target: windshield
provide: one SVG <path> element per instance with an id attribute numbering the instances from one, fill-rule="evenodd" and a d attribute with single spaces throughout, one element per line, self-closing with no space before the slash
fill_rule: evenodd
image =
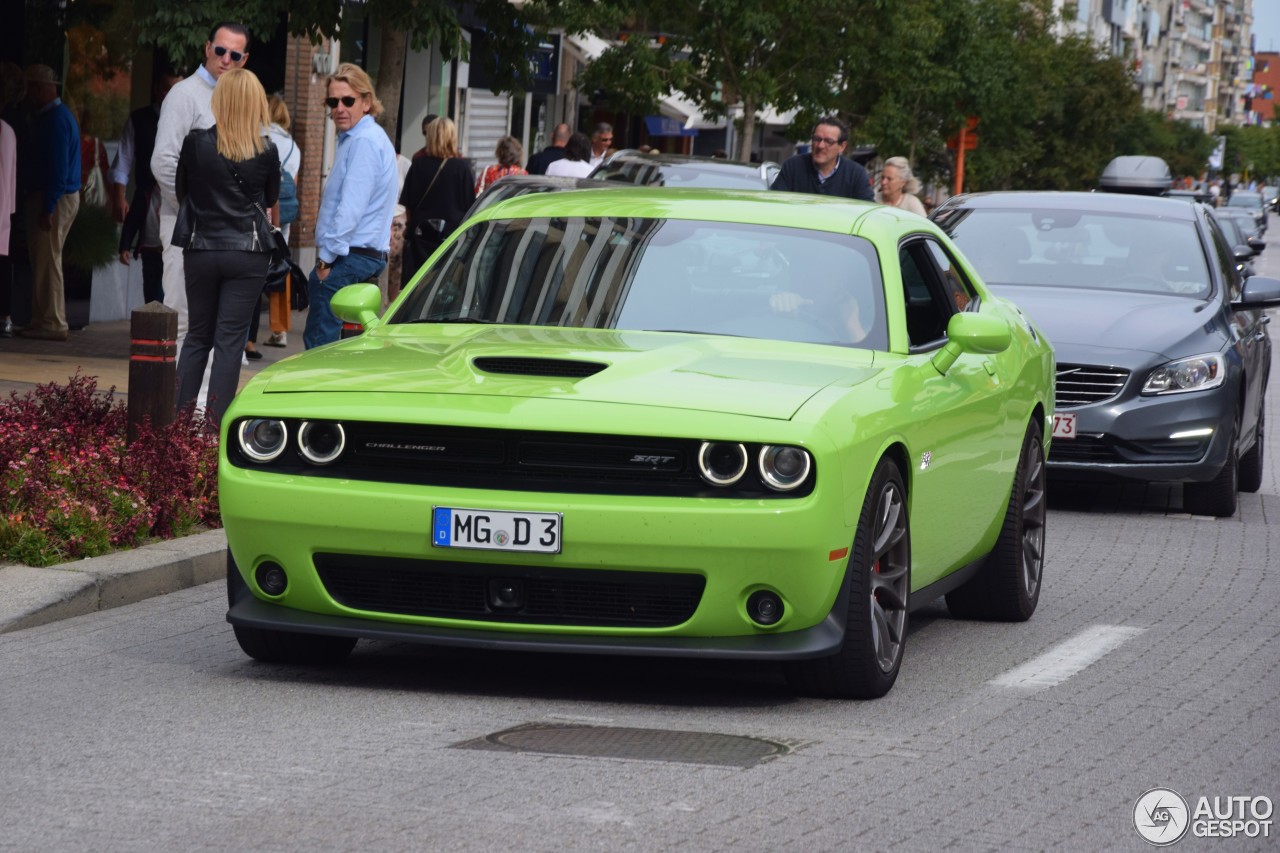
<path id="1" fill-rule="evenodd" d="M 1144 218 L 1085 211 L 972 209 L 950 226 L 953 238 L 987 283 L 1165 293 L 1201 298 L 1210 294 L 1210 276 L 1207 261 L 1194 224 L 1190 221 Z"/>
<path id="2" fill-rule="evenodd" d="M 577 217 L 501 220 L 477 223 L 462 234 L 449 252 L 417 285 L 389 322 L 477 322 L 586 328 L 692 332 L 888 349 L 883 291 L 876 251 L 867 241 L 853 236 L 776 226 L 643 218 Z"/>
<path id="3" fill-rule="evenodd" d="M 1236 191 L 1231 197 L 1228 202 L 1228 206 L 1237 207 L 1262 207 L 1263 203 L 1261 195 L 1257 193 Z"/>

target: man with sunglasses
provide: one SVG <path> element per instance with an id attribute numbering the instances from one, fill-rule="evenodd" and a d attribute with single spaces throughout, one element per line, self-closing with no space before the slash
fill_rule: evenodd
<path id="1" fill-rule="evenodd" d="M 811 151 L 807 154 L 797 154 L 785 161 L 770 189 L 837 196 L 869 201 L 875 200 L 868 174 L 861 165 L 843 156 L 848 141 L 848 125 L 832 115 L 819 119 L 811 134 Z"/>
<path id="2" fill-rule="evenodd" d="M 161 197 L 160 218 L 160 237 L 163 248 L 162 261 L 163 265 L 162 284 L 165 304 L 177 312 L 177 352 L 181 353 L 188 326 L 188 316 L 182 248 L 171 245 L 178 209 L 176 183 L 177 165 L 183 142 L 191 131 L 211 127 L 214 123 L 211 105 L 213 90 L 218 78 L 229 69 L 243 67 L 248 57 L 250 36 L 247 28 L 238 23 L 224 22 L 213 27 L 205 47 L 205 61 L 195 72 L 171 88 L 162 103 L 150 165 Z M 198 405 L 204 405 L 202 394 Z"/>
<path id="3" fill-rule="evenodd" d="M 399 173 L 395 151 L 386 132 L 374 121 L 383 109 L 368 75 L 356 64 L 342 63 L 326 82 L 325 105 L 339 135 L 332 168 L 323 186 L 315 230 L 317 263 L 308 280 L 309 309 L 303 339 L 307 349 L 339 340 L 342 324 L 329 307 L 332 296 L 345 285 L 375 280 L 387 264 L 393 216 L 399 189 Z"/>

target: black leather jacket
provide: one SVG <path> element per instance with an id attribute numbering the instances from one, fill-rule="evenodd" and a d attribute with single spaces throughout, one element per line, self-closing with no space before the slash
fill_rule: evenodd
<path id="1" fill-rule="evenodd" d="M 274 245 L 268 223 L 251 202 L 245 190 L 268 212 L 278 199 L 280 180 L 280 165 L 276 147 L 267 139 L 264 151 L 246 162 L 232 162 L 222 157 L 216 150 L 216 127 L 191 132 L 184 141 L 178 162 L 175 187 L 180 206 L 172 243 L 190 250 L 223 250 L 257 252 L 270 252 Z M 233 176 L 232 169 L 239 175 L 240 182 Z"/>

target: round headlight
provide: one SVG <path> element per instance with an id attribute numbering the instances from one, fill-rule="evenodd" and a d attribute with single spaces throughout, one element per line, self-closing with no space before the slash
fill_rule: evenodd
<path id="1" fill-rule="evenodd" d="M 288 435 L 287 428 L 282 420 L 256 418 L 241 420 L 237 426 L 236 434 L 241 452 L 252 461 L 264 463 L 276 459 L 286 447 Z"/>
<path id="2" fill-rule="evenodd" d="M 299 450 L 303 457 L 313 464 L 324 465 L 335 461 L 342 453 L 345 448 L 345 434 L 341 425 L 336 423 L 314 422 L 303 422 L 299 430 L 298 439 Z"/>
<path id="3" fill-rule="evenodd" d="M 788 491 L 794 489 L 803 483 L 811 470 L 811 458 L 807 451 L 796 447 L 767 445 L 761 448 L 759 456 L 759 472 L 762 479 L 768 487 L 778 491 Z"/>
<path id="4" fill-rule="evenodd" d="M 716 486 L 727 486 L 736 483 L 746 471 L 748 463 L 748 455 L 746 449 L 741 443 L 703 441 L 698 456 L 699 471 L 704 480 Z"/>

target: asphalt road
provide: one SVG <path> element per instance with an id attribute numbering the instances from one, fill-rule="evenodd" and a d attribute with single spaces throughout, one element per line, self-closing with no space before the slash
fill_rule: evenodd
<path id="1" fill-rule="evenodd" d="M 1134 825 L 1134 803 L 1151 788 L 1171 787 L 1195 809 L 1200 798 L 1280 797 L 1280 537 L 1280 453 L 1271 431 L 1264 485 L 1230 520 L 1183 515 L 1178 488 L 1052 487 L 1044 593 L 1036 617 L 1022 626 L 961 622 L 936 606 L 915 617 L 901 677 L 889 697 L 868 703 L 796 699 L 773 667 L 746 664 L 480 653 L 362 642 L 350 660 L 330 669 L 256 664 L 242 656 L 226 623 L 224 590 L 217 583 L 0 637 L 0 850 L 768 850 L 1147 850 Z M 1183 838 L 1175 850 L 1275 850 L 1277 827 L 1267 837 Z M 1280 276 L 1280 249 L 1272 248 L 1258 272 Z M 1274 387 L 1268 422 L 1280 424 Z"/>

